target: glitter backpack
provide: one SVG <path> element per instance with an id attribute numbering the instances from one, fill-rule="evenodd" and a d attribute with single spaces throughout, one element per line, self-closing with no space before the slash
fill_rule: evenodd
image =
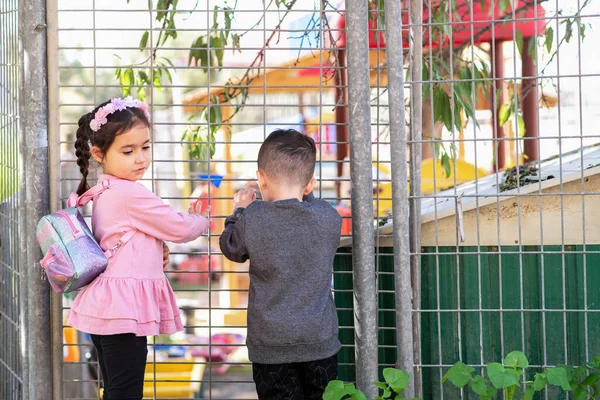
<path id="1" fill-rule="evenodd" d="M 136 233 L 135 229 L 124 234 L 115 246 L 106 251 L 102 250 L 85 221 L 79 210 L 95 197 L 101 194 L 110 187 L 110 182 L 106 180 L 91 188 L 79 197 L 75 192 L 69 197 L 66 208 L 41 218 L 37 226 L 36 237 L 44 256 L 40 262 L 42 269 L 42 278 L 47 279 L 54 291 L 58 293 L 66 293 L 78 290 L 87 285 L 103 272 L 108 264 L 108 259 L 112 257 L 120 247 L 124 246 Z"/>

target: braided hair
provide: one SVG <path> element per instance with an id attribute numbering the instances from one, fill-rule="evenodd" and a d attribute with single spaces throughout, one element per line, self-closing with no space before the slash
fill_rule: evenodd
<path id="1" fill-rule="evenodd" d="M 74 146 L 77 159 L 77 164 L 82 175 L 82 178 L 77 189 L 77 194 L 81 195 L 91 188 L 87 180 L 91 155 L 91 151 L 90 144 L 98 148 L 103 155 L 108 151 L 116 136 L 125 132 L 138 125 L 142 125 L 149 127 L 150 123 L 144 112 L 140 109 L 135 107 L 129 107 L 111 114 L 107 116 L 107 123 L 103 124 L 96 132 L 92 131 L 90 124 L 98 110 L 111 101 L 107 101 L 96 107 L 93 111 L 82 116 L 78 122 L 78 128 L 76 134 L 76 140 Z"/>

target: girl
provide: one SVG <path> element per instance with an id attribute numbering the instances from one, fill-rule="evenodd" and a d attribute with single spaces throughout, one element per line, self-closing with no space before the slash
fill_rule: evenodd
<path id="1" fill-rule="evenodd" d="M 147 104 L 129 97 L 124 99 L 116 98 L 102 104 L 80 118 L 75 145 L 78 165 L 83 176 L 76 193 L 81 196 L 89 187 L 87 178 L 91 156 L 101 165 L 103 172 L 98 181 L 110 187 L 94 199 L 92 218 L 93 233 L 104 251 L 111 248 L 116 250 L 105 271 L 78 294 L 70 311 L 67 323 L 81 331 L 91 334 L 92 341 L 97 350 L 100 367 L 104 382 L 104 399 L 142 399 L 147 349 L 147 336 L 174 333 L 183 328 L 173 291 L 163 271 L 163 241 L 182 243 L 196 239 L 209 228 L 208 211 L 200 215 L 201 204 L 190 205 L 189 214 L 178 213 L 138 182 L 151 163 L 149 114 Z M 125 232 L 135 232 L 129 241 L 120 247 L 119 241 Z"/>

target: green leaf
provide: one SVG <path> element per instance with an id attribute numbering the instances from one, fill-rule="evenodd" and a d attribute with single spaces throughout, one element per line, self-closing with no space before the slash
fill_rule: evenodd
<path id="1" fill-rule="evenodd" d="M 525 128 L 525 123 L 524 119 L 520 113 L 519 115 L 518 113 L 517 118 L 518 137 L 524 137 L 526 133 Z"/>
<path id="2" fill-rule="evenodd" d="M 500 125 L 502 126 L 506 124 L 506 123 L 512 115 L 513 109 L 512 105 L 506 103 L 501 106 L 501 107 L 499 111 L 499 115 L 498 116 Z"/>
<path id="3" fill-rule="evenodd" d="M 139 72 L 138 70 L 139 82 L 141 84 L 150 84 L 150 81 L 146 72 L 141 70 Z"/>
<path id="4" fill-rule="evenodd" d="M 131 94 L 131 88 L 134 83 L 135 79 L 134 72 L 132 68 L 126 68 L 121 74 L 120 78 L 120 82 L 122 94 L 124 97 L 132 95 Z"/>
<path id="5" fill-rule="evenodd" d="M 373 384 L 379 388 L 383 390 L 385 390 L 386 389 L 388 385 L 385 383 L 377 381 L 374 381 Z"/>
<path id="6" fill-rule="evenodd" d="M 433 90 L 433 96 L 434 118 L 435 122 L 443 122 L 446 128 L 450 131 L 452 131 L 452 110 L 450 104 L 450 100 L 448 94 L 440 87 L 435 86 Z"/>
<path id="7" fill-rule="evenodd" d="M 393 390 L 397 393 L 402 392 L 407 386 L 410 380 L 410 376 L 405 372 L 401 370 L 394 368 L 385 368 L 383 371 L 383 375 L 386 381 Z"/>
<path id="8" fill-rule="evenodd" d="M 481 375 L 476 375 L 469 383 L 474 392 L 482 396 L 487 394 L 488 387 L 486 384 L 485 379 L 480 376 Z"/>
<path id="9" fill-rule="evenodd" d="M 139 87 L 137 91 L 137 98 L 141 101 L 145 102 L 146 100 L 146 91 L 144 87 Z"/>
<path id="10" fill-rule="evenodd" d="M 211 37 L 211 46 L 214 52 L 216 60 L 219 67 L 222 68 L 223 64 L 224 46 L 224 41 L 223 43 L 220 37 Z"/>
<path id="11" fill-rule="evenodd" d="M 527 368 L 529 364 L 525 354 L 519 351 L 511 351 L 506 357 L 504 361 L 504 366 L 510 367 Z"/>
<path id="12" fill-rule="evenodd" d="M 535 393 L 534 387 L 528 386 L 522 398 L 524 400 L 532 400 Z"/>
<path id="13" fill-rule="evenodd" d="M 146 48 L 149 36 L 149 31 L 145 31 L 140 41 L 139 48 L 140 46 L 140 51 L 142 51 Z"/>
<path id="14" fill-rule="evenodd" d="M 167 0 L 158 0 L 158 2 L 156 8 L 157 11 L 156 20 L 160 22 L 166 15 L 166 10 L 165 10 L 167 6 L 166 4 Z"/>
<path id="15" fill-rule="evenodd" d="M 464 387 L 468 383 L 471 378 L 471 374 L 475 371 L 472 367 L 468 366 L 460 361 L 453 365 L 444 375 L 442 379 L 442 384 L 448 380 L 449 380 L 456 386 L 460 388 Z"/>
<path id="16" fill-rule="evenodd" d="M 529 38 L 528 53 L 534 60 L 535 63 L 537 55 L 536 53 L 537 47 L 536 48 L 537 40 L 537 36 L 536 36 Z"/>
<path id="17" fill-rule="evenodd" d="M 561 387 L 564 390 L 568 391 L 572 390 L 571 385 L 570 387 L 568 376 L 566 370 L 563 368 L 557 367 L 549 368 L 546 372 L 547 379 L 550 384 Z"/>
<path id="18" fill-rule="evenodd" d="M 514 386 L 519 384 L 519 378 L 522 372 L 511 369 L 505 369 L 503 365 L 498 363 L 489 363 L 487 367 L 488 375 L 493 386 L 498 389 Z"/>
<path id="19" fill-rule="evenodd" d="M 224 15 L 225 19 L 225 43 L 227 40 L 231 29 L 232 23 L 232 21 L 234 17 L 234 13 L 232 9 L 227 7 L 226 6 Z"/>
<path id="20" fill-rule="evenodd" d="M 344 383 L 339 380 L 334 380 L 329 382 L 323 394 L 323 400 L 338 400 L 342 398 L 345 394 L 345 390 Z"/>
<path id="21" fill-rule="evenodd" d="M 595 373 L 591 373 L 580 383 L 582 384 L 580 385 L 589 386 L 596 384 L 600 379 L 600 373 L 594 372 Z"/>
<path id="22" fill-rule="evenodd" d="M 523 37 L 521 32 L 519 31 L 521 30 L 517 30 L 516 33 L 515 42 L 516 42 L 519 53 L 522 57 L 523 54 Z"/>
<path id="23" fill-rule="evenodd" d="M 218 21 L 218 17 L 219 13 L 218 12 L 220 8 L 218 5 L 215 5 L 213 11 L 213 25 L 211 29 L 216 30 L 217 30 L 219 26 Z"/>
<path id="24" fill-rule="evenodd" d="M 545 43 L 548 53 L 550 53 L 552 49 L 554 37 L 554 32 L 552 27 L 548 26 L 546 30 L 545 37 Z"/>
<path id="25" fill-rule="evenodd" d="M 445 176 L 447 178 L 449 178 L 451 173 L 451 163 L 450 158 L 447 153 L 444 152 L 441 157 L 441 164 L 444 170 Z"/>
<path id="26" fill-rule="evenodd" d="M 510 0 L 500 0 L 498 1 L 500 16 L 504 16 L 504 13 L 509 9 L 510 5 Z"/>
<path id="27" fill-rule="evenodd" d="M 584 365 L 583 365 L 576 368 L 572 371 L 570 375 L 573 377 L 578 378 L 584 376 L 588 371 L 588 367 Z"/>
<path id="28" fill-rule="evenodd" d="M 544 389 L 546 387 L 547 383 L 546 374 L 544 373 L 536 373 L 535 375 L 534 382 L 534 386 L 533 386 L 535 391 L 540 391 Z"/>
<path id="29" fill-rule="evenodd" d="M 590 393 L 581 385 L 577 387 L 574 392 L 574 400 L 587 400 Z"/>
<path id="30" fill-rule="evenodd" d="M 391 396 L 392 392 L 390 388 L 386 388 L 384 391 L 383 396 L 383 398 L 387 398 Z"/>

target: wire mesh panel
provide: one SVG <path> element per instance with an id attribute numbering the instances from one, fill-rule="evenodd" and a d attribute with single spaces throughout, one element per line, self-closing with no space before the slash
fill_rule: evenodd
<path id="1" fill-rule="evenodd" d="M 74 1 L 58 0 L 58 43 L 60 80 L 58 90 L 61 148 L 60 168 L 62 205 L 80 180 L 73 147 L 79 117 L 110 97 L 133 95 L 151 104 L 153 163 L 141 182 L 178 211 L 185 211 L 192 200 L 199 197 L 212 208 L 210 233 L 188 244 L 169 244 L 171 261 L 166 270 L 184 320 L 185 332 L 149 338 L 149 350 L 144 393 L 147 398 L 257 398 L 245 344 L 249 278 L 248 265 L 230 262 L 221 255 L 217 242 L 226 218 L 232 211 L 233 193 L 243 187 L 256 187 L 257 152 L 264 138 L 275 129 L 295 129 L 314 137 L 318 150 L 316 195 L 334 203 L 345 216 L 349 208 L 337 199 L 348 200 L 348 173 L 343 164 L 348 152 L 348 137 L 338 133 L 348 128 L 342 88 L 346 80 L 343 68 L 337 67 L 335 47 L 340 12 L 336 3 L 315 1 L 265 2 L 257 1 Z M 64 326 L 63 398 L 97 398 L 101 390 L 96 356 L 88 336 Z M 74 298 L 65 295 L 62 312 L 65 318 Z"/>
<path id="2" fill-rule="evenodd" d="M 594 126 L 597 119 L 595 92 L 598 70 L 590 50 L 594 40 L 588 32 L 599 23 L 597 6 L 591 2 L 543 1 L 454 2 L 444 10 L 435 4 L 423 5 L 423 105 L 422 142 L 411 142 L 411 151 L 422 145 L 422 193 L 412 193 L 421 199 L 420 292 L 420 366 L 423 394 L 430 398 L 474 397 L 474 388 L 468 386 L 461 390 L 448 383 L 441 386 L 442 376 L 459 360 L 472 366 L 495 387 L 492 362 L 502 363 L 509 352 L 520 351 L 528 358 L 529 366 L 524 373 L 525 380 L 533 381 L 535 375 L 562 363 L 572 366 L 584 365 L 598 355 L 596 324 L 597 291 L 590 288 L 598 269 L 594 260 L 597 237 L 590 223 L 590 209 L 597 200 L 595 163 L 597 136 Z M 553 386 L 535 396 L 542 398 L 567 398 L 564 391 Z"/>
<path id="3" fill-rule="evenodd" d="M 22 357 L 20 345 L 20 280 L 22 268 L 18 261 L 19 249 L 18 221 L 19 215 L 19 141 L 18 78 L 19 73 L 18 40 L 19 34 L 18 1 L 0 1 L 0 173 L 0 377 L 0 399 L 15 400 L 21 398 L 23 380 Z"/>
<path id="4" fill-rule="evenodd" d="M 401 212 L 392 208 L 392 185 L 409 185 L 396 179 L 391 157 L 393 103 L 388 99 L 389 60 L 391 52 L 403 52 L 406 69 L 404 79 L 407 149 L 410 166 L 410 232 L 402 232 L 411 242 L 411 269 L 413 320 L 415 390 L 427 399 L 474 398 L 472 386 L 459 389 L 441 379 L 458 360 L 470 365 L 492 391 L 487 364 L 500 361 L 511 351 L 523 352 L 530 363 L 523 376 L 528 380 L 558 364 L 581 365 L 599 354 L 597 332 L 596 244 L 600 241 L 592 218 L 597 198 L 598 136 L 594 129 L 600 117 L 597 111 L 598 54 L 594 49 L 598 34 L 600 10 L 592 1 L 490 0 L 401 1 L 402 48 L 391 48 L 385 24 L 386 1 L 368 1 L 368 36 L 370 85 L 370 130 L 372 162 L 373 217 L 378 310 L 378 363 L 380 370 L 397 365 L 397 281 L 392 236 L 392 222 Z M 340 323 L 339 379 L 356 380 L 356 313 L 353 259 L 352 220 L 349 123 L 357 110 L 348 110 L 348 82 L 352 85 L 353 71 L 348 64 L 345 2 L 304 0 L 103 1 L 58 0 L 58 41 L 59 79 L 57 92 L 61 162 L 60 196 L 63 203 L 80 181 L 73 148 L 78 118 L 111 97 L 133 95 L 151 104 L 153 163 L 141 182 L 181 212 L 198 196 L 211 208 L 211 232 L 184 246 L 169 244 L 172 259 L 166 270 L 185 322 L 184 333 L 152 337 L 144 391 L 147 398 L 256 398 L 245 342 L 248 293 L 248 265 L 228 262 L 219 251 L 218 240 L 225 218 L 232 212 L 232 195 L 240 188 L 256 187 L 256 162 L 259 146 L 272 129 L 293 128 L 312 136 L 318 145 L 317 195 L 331 202 L 344 218 L 341 247 L 336 258 L 333 285 Z M 101 390 L 96 357 L 87 335 L 64 327 L 63 398 L 97 398 Z M 535 395 L 548 400 L 567 396 L 554 386 Z M 73 298 L 65 296 L 62 311 L 65 317 Z"/>

